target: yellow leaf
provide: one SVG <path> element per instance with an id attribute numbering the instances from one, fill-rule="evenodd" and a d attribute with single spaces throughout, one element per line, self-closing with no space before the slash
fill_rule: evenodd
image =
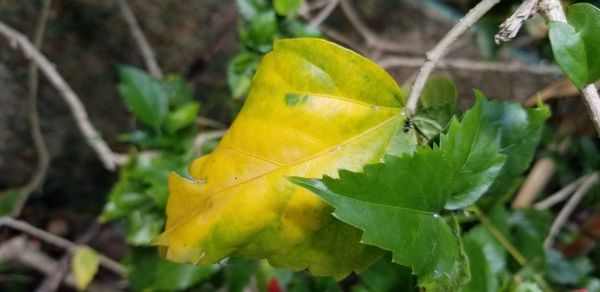
<path id="1" fill-rule="evenodd" d="M 168 259 L 178 262 L 199 263 L 214 263 L 228 256 L 238 256 L 252 259 L 267 258 L 272 265 L 297 270 L 308 268 L 314 275 L 330 275 L 340 278 L 353 271 L 362 271 L 383 254 L 379 249 L 360 244 L 360 231 L 333 218 L 331 208 L 314 194 L 289 182 L 286 176 L 319 177 L 323 175 L 336 176 L 338 169 L 360 170 L 363 165 L 380 161 L 394 136 L 402 126 L 405 119 L 403 107 L 404 101 L 401 91 L 393 79 L 374 63 L 348 50 L 320 39 L 292 39 L 276 41 L 272 52 L 265 56 L 254 78 L 246 103 L 229 130 L 213 153 L 198 159 L 190 166 L 190 174 L 196 181 L 191 181 L 173 174 L 169 179 L 170 196 L 168 201 L 166 230 L 156 241 Z"/>
<path id="2" fill-rule="evenodd" d="M 95 251 L 90 248 L 86 247 L 81 247 L 76 249 L 73 256 L 71 265 L 73 273 L 75 277 L 76 286 L 78 290 L 84 290 L 91 282 L 98 270 L 99 263 L 99 259 L 98 255 Z"/>

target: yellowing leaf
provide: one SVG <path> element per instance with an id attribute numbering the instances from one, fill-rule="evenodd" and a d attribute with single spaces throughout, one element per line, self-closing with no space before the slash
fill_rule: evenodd
<path id="1" fill-rule="evenodd" d="M 90 248 L 86 247 L 81 247 L 76 249 L 73 256 L 71 265 L 73 273 L 75 277 L 76 287 L 80 290 L 84 290 L 91 282 L 98 270 L 99 263 L 99 259 L 98 255 L 95 251 Z"/>
<path id="2" fill-rule="evenodd" d="M 272 265 L 297 270 L 308 268 L 314 275 L 331 275 L 340 278 L 355 270 L 360 272 L 383 254 L 379 249 L 360 244 L 360 231 L 335 219 L 331 214 L 333 209 L 312 193 L 287 181 L 287 176 L 318 177 L 325 175 L 336 177 L 338 169 L 361 171 L 363 164 L 380 162 L 394 136 L 402 126 L 405 119 L 403 108 L 404 102 L 401 92 L 394 80 L 374 63 L 350 51 L 321 39 L 294 39 L 275 41 L 274 50 L 265 56 L 254 78 L 246 103 L 230 129 L 213 153 L 198 159 L 190 166 L 190 173 L 195 181 L 185 179 L 174 174 L 169 179 L 170 196 L 168 201 L 166 230 L 155 242 L 163 247 L 167 258 L 177 262 L 200 263 L 213 263 L 229 256 L 252 258 L 267 258 Z"/>

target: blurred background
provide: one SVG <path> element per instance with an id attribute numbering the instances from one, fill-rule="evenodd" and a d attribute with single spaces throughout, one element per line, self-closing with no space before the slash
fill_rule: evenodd
<path id="1" fill-rule="evenodd" d="M 87 111 L 90 120 L 113 151 L 135 157 L 119 171 L 107 170 L 77 128 L 70 110 L 59 93 L 40 72 L 37 99 L 37 112 L 50 163 L 41 182 L 33 189 L 17 218 L 59 237 L 89 245 L 108 257 L 123 262 L 129 272 L 129 278 L 101 267 L 89 289 L 167 291 L 171 290 L 210 291 L 218 289 L 283 291 L 287 289 L 380 291 L 403 286 L 401 281 L 380 287 L 373 279 L 365 280 L 352 275 L 340 284 L 330 279 L 316 279 L 267 267 L 265 263 L 234 262 L 198 270 L 171 266 L 161 261 L 147 245 L 162 228 L 164 203 L 167 195 L 165 187 L 158 186 L 170 171 L 185 167 L 193 157 L 211 150 L 222 131 L 230 124 L 242 104 L 256 66 L 276 38 L 304 36 L 324 37 L 358 52 L 380 64 L 402 85 L 410 84 L 425 55 L 478 0 L 396 0 L 342 1 L 306 0 L 288 10 L 275 9 L 271 1 L 251 0 L 131 1 L 84 0 L 0 0 L 0 20 L 33 40 L 41 19 L 44 5 L 48 5 L 41 51 L 77 94 Z M 524 176 L 533 189 L 515 189 L 513 196 L 524 196 L 526 204 L 548 195 L 597 170 L 600 165 L 599 142 L 575 89 L 571 87 L 553 61 L 544 20 L 539 15 L 529 20 L 517 38 L 507 45 L 498 46 L 492 41 L 498 27 L 522 1 L 503 1 L 472 29 L 455 42 L 434 74 L 454 80 L 460 108 L 466 108 L 474 102 L 473 88 L 481 90 L 490 98 L 535 106 L 539 98 L 552 107 L 553 115 L 543 134 L 542 143 L 534 162 L 543 161 L 533 178 Z M 39 156 L 30 133 L 29 103 L 30 61 L 3 36 L 0 46 L 0 207 L 3 216 L 13 212 L 14 203 L 39 169 Z M 193 121 L 175 130 L 167 140 L 159 140 L 132 111 L 119 87 L 133 86 L 126 81 L 147 68 L 119 2 L 128 4 L 147 40 L 164 75 L 164 86 L 181 86 L 186 104 L 198 104 Z M 53 263 L 59 277 L 0 252 L 0 277 L 0 291 L 29 291 L 76 290 L 73 283 L 62 282 L 70 274 L 65 249 L 27 236 L 21 244 L 30 245 Z M 576 288 L 584 277 L 600 277 L 600 250 L 595 244 L 600 233 L 600 191 L 594 185 L 561 235 L 567 256 L 588 256 L 585 264 L 566 266 L 581 272 L 571 281 L 553 280 L 562 287 Z M 1 228 L 0 233 L 0 250 L 21 234 L 13 229 Z M 182 150 L 201 133 L 210 133 L 197 152 L 191 153 Z M 588 239 L 581 248 L 571 245 L 587 225 Z M 139 156 L 137 151 L 159 151 L 163 160 Z M 141 196 L 132 199 L 123 195 L 133 188 Z M 257 269 L 268 277 L 251 276 Z M 570 1 L 591 3 L 598 6 L 600 1 Z M 152 200 L 150 206 L 136 200 Z M 171 104 L 169 110 L 176 111 L 179 105 Z M 151 166 L 140 166 L 145 158 Z"/>

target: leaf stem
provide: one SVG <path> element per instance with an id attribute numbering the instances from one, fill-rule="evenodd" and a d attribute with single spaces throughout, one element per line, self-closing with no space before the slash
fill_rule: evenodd
<path id="1" fill-rule="evenodd" d="M 526 259 L 520 252 L 506 237 L 490 220 L 480 208 L 476 207 L 474 209 L 477 216 L 486 229 L 494 236 L 503 247 L 522 267 L 531 271 L 534 279 L 541 287 L 545 291 L 553 291 L 549 285 L 542 276 L 530 267 Z"/>

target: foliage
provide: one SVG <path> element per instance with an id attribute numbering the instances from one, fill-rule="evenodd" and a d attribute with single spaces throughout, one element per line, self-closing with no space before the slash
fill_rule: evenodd
<path id="1" fill-rule="evenodd" d="M 267 258 L 271 264 L 297 270 L 307 268 L 315 275 L 332 275 L 338 278 L 344 277 L 354 270 L 362 270 L 375 261 L 382 253 L 378 250 L 358 243 L 359 231 L 329 216 L 330 208 L 309 192 L 296 187 L 286 180 L 285 176 L 334 174 L 340 168 L 359 170 L 365 163 L 379 161 L 387 150 L 394 135 L 404 123 L 403 98 L 400 90 L 391 77 L 369 60 L 338 46 L 319 39 L 277 40 L 273 51 L 264 57 L 244 107 L 220 144 L 210 155 L 197 159 L 190 167 L 191 180 L 174 175 L 170 177 L 169 185 L 171 192 L 167 208 L 167 229 L 155 242 L 167 248 L 166 257 L 177 262 L 200 263 L 214 263 L 230 255 L 252 258 Z"/>
<path id="2" fill-rule="evenodd" d="M 230 60 L 227 70 L 227 78 L 230 89 L 234 98 L 241 98 L 246 95 L 250 87 L 251 80 L 263 55 L 272 50 L 272 45 L 275 40 L 280 38 L 299 37 L 319 37 L 320 33 L 318 29 L 297 19 L 297 14 L 302 4 L 302 0 L 277 0 L 273 1 L 261 0 L 236 0 L 239 11 L 242 17 L 242 22 L 238 28 L 238 32 L 243 48 L 244 49 Z"/>
<path id="3" fill-rule="evenodd" d="M 549 36 L 555 58 L 560 67 L 576 86 L 580 88 L 587 84 L 593 83 L 600 78 L 600 10 L 591 4 L 583 3 L 569 5 L 567 18 L 569 23 L 551 22 L 549 25 Z"/>

